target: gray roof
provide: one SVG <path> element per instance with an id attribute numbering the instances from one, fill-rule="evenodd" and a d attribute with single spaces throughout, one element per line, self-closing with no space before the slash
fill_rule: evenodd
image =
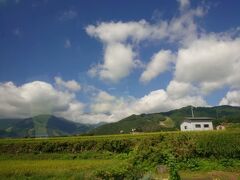
<path id="1" fill-rule="evenodd" d="M 215 118 L 210 117 L 186 117 L 186 119 L 191 120 L 211 120 Z"/>
<path id="2" fill-rule="evenodd" d="M 183 120 L 186 121 L 211 121 L 215 118 L 209 117 L 187 117 Z"/>

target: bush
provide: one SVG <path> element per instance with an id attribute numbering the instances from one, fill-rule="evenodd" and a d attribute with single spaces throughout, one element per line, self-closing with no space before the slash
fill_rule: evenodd
<path id="1" fill-rule="evenodd" d="M 180 169 L 191 170 L 193 171 L 201 169 L 200 168 L 199 161 L 196 159 L 185 159 L 187 160 L 183 160 L 179 162 L 179 165 Z"/>
<path id="2" fill-rule="evenodd" d="M 140 179 L 143 175 L 140 170 L 129 164 L 129 165 L 114 167 L 115 168 L 110 168 L 99 170 L 96 171 L 95 174 L 96 177 L 106 180 L 114 179 L 115 180 L 120 180 L 127 179 L 136 180 Z"/>
<path id="3" fill-rule="evenodd" d="M 233 167 L 234 165 L 234 160 L 232 159 L 221 159 L 220 162 L 220 164 L 224 167 L 228 168 L 229 167 Z"/>
<path id="4" fill-rule="evenodd" d="M 169 180 L 180 180 L 181 179 L 179 173 L 178 175 L 178 171 L 174 168 L 170 168 L 170 175 L 169 173 L 170 177 Z"/>

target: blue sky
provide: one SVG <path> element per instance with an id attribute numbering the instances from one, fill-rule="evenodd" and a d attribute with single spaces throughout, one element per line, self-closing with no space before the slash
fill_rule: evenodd
<path id="1" fill-rule="evenodd" d="M 147 113 L 165 111 L 188 105 L 201 106 L 209 106 L 225 104 L 239 106 L 240 102 L 239 88 L 240 80 L 238 69 L 240 62 L 239 18 L 240 14 L 239 10 L 240 2 L 233 0 L 199 1 L 180 0 L 176 1 L 163 0 L 101 1 L 93 0 L 85 1 L 67 0 L 0 0 L 0 93 L 1 97 L 0 118 L 24 117 L 44 113 L 50 113 L 72 120 L 87 123 L 94 123 L 102 121 L 112 122 L 132 114 Z"/>

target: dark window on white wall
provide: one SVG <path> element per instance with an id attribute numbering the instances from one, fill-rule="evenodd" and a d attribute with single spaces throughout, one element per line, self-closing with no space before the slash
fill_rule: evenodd
<path id="1" fill-rule="evenodd" d="M 201 128 L 201 124 L 197 124 L 196 123 L 195 128 Z"/>
<path id="2" fill-rule="evenodd" d="M 209 124 L 204 124 L 204 128 L 209 128 Z"/>
<path id="3" fill-rule="evenodd" d="M 184 126 L 184 129 L 187 129 L 187 126 Z"/>

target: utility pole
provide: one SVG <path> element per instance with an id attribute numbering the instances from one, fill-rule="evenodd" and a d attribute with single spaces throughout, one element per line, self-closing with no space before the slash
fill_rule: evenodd
<path id="1" fill-rule="evenodd" d="M 191 106 L 191 108 L 192 118 L 194 118 L 193 106 Z"/>

